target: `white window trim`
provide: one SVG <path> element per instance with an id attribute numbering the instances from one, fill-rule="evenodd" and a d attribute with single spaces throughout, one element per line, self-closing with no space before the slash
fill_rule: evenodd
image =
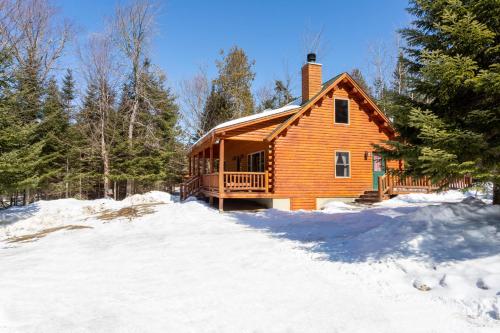
<path id="1" fill-rule="evenodd" d="M 350 117 L 351 113 L 350 106 L 350 100 L 349 98 L 341 97 L 334 97 L 333 108 L 334 108 L 334 112 L 333 116 L 334 124 L 347 126 L 350 125 Z M 337 100 L 345 100 L 347 101 L 348 113 L 348 119 L 347 123 L 337 123 L 335 120 L 336 109 L 335 104 L 336 104 L 335 101 Z"/>
<path id="2" fill-rule="evenodd" d="M 343 179 L 347 179 L 351 178 L 352 175 L 351 170 L 352 159 L 351 158 L 351 152 L 346 150 L 335 150 L 334 153 L 334 174 L 335 178 Z M 349 176 L 337 176 L 336 171 L 337 152 L 338 153 L 348 153 L 349 162 L 348 166 Z"/>
<path id="3" fill-rule="evenodd" d="M 260 172 L 258 171 L 251 171 L 251 166 L 252 165 L 248 164 L 248 157 L 254 155 L 258 154 L 263 153 L 264 161 L 264 171 L 262 172 L 265 172 L 266 161 L 265 150 L 259 150 L 261 151 L 257 151 L 247 154 L 247 166 L 248 172 Z"/>

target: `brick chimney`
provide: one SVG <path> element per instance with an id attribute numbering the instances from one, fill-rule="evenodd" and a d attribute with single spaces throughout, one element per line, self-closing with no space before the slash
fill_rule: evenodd
<path id="1" fill-rule="evenodd" d="M 320 91 L 322 86 L 322 65 L 316 62 L 316 54 L 310 52 L 307 56 L 307 62 L 302 68 L 302 103 L 308 100 Z"/>

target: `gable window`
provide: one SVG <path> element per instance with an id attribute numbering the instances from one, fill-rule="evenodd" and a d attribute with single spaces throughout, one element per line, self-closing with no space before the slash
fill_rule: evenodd
<path id="1" fill-rule="evenodd" d="M 350 177 L 350 153 L 348 152 L 344 152 L 338 151 L 340 152 L 335 152 L 335 176 L 338 178 L 346 178 Z"/>
<path id="2" fill-rule="evenodd" d="M 264 172 L 264 166 L 265 162 L 264 151 L 260 151 L 260 152 L 253 153 L 248 155 L 248 170 L 251 172 Z"/>
<path id="3" fill-rule="evenodd" d="M 338 124 L 349 124 L 349 101 L 346 99 L 337 99 L 336 97 L 334 105 L 334 122 Z"/>

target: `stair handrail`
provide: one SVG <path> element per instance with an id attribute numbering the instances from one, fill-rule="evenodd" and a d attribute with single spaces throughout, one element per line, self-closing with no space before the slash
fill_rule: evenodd
<path id="1" fill-rule="evenodd" d="M 190 196 L 196 193 L 199 189 L 201 184 L 200 183 L 200 176 L 196 175 L 197 176 L 193 176 L 184 182 L 180 184 L 180 200 L 183 201 L 187 199 Z"/>
<path id="2" fill-rule="evenodd" d="M 391 189 L 391 186 L 390 177 L 388 177 L 387 173 L 381 176 L 378 176 L 378 197 L 380 201 L 382 201 L 386 193 L 390 193 Z"/>

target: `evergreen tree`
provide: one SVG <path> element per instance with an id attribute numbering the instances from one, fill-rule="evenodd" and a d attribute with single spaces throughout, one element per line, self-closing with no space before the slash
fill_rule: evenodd
<path id="1" fill-rule="evenodd" d="M 40 159 L 40 163 L 38 167 L 40 180 L 39 186 L 47 190 L 49 195 L 53 197 L 61 197 L 65 191 L 64 180 L 66 172 L 69 148 L 68 143 L 69 125 L 69 118 L 65 110 L 63 102 L 56 82 L 53 78 L 49 80 L 45 99 L 43 103 L 43 117 L 38 127 L 39 135 L 43 144 Z"/>
<path id="2" fill-rule="evenodd" d="M 354 68 L 351 72 L 350 74 L 351 76 L 356 82 L 362 88 L 364 92 L 370 95 L 371 95 L 371 90 L 364 77 L 360 69 L 356 68 Z"/>
<path id="3" fill-rule="evenodd" d="M 444 180 L 468 174 L 472 175 L 476 181 L 491 181 L 494 185 L 494 204 L 500 204 L 500 112 L 500 19 L 500 7 L 497 0 L 458 1 L 446 0 L 412 0 L 409 12 L 416 17 L 412 26 L 401 31 L 408 45 L 405 59 L 411 79 L 411 88 L 415 94 L 414 99 L 406 99 L 396 114 L 399 123 L 398 130 L 403 138 L 403 142 L 391 142 L 392 150 L 385 151 L 388 157 L 405 158 L 407 171 L 412 173 L 429 175 L 435 180 Z"/>
<path id="4" fill-rule="evenodd" d="M 202 124 L 202 128 L 205 133 L 221 123 L 222 123 L 233 118 L 233 114 L 231 108 L 231 103 L 222 92 L 218 89 L 216 85 L 212 85 L 211 90 L 206 102 L 202 116 L 201 122 Z"/>
<path id="5" fill-rule="evenodd" d="M 219 94 L 222 94 L 224 99 L 228 101 L 230 110 L 230 115 L 226 120 L 247 116 L 254 113 L 254 101 L 251 89 L 251 85 L 255 77 L 253 70 L 254 61 L 250 61 L 243 49 L 234 46 L 226 55 L 221 50 L 222 60 L 216 62 L 218 70 L 218 78 L 214 81 L 215 89 Z"/>
<path id="6" fill-rule="evenodd" d="M 277 80 L 275 81 L 275 85 L 274 92 L 275 90 L 276 107 L 278 108 L 283 106 L 293 101 L 293 97 L 290 91 L 290 86 L 281 80 Z"/>
<path id="7" fill-rule="evenodd" d="M 142 125 L 136 127 L 133 150 L 127 149 L 126 140 L 117 143 L 112 151 L 114 159 L 112 173 L 112 179 L 116 181 L 133 180 L 136 190 L 140 191 L 149 189 L 159 182 L 164 182 L 171 185 L 179 181 L 183 166 L 183 156 L 180 156 L 178 137 L 180 132 L 177 126 L 179 109 L 171 90 L 165 87 L 165 75 L 158 71 L 153 71 L 148 62 L 140 78 L 144 92 L 139 101 L 138 110 L 138 123 Z M 119 110 L 120 115 L 123 110 L 127 110 L 129 103 L 134 101 L 130 98 L 133 93 L 130 85 L 124 84 L 122 92 Z M 122 116 L 122 127 L 118 126 L 117 136 L 126 138 L 126 118 Z"/>
<path id="8" fill-rule="evenodd" d="M 267 89 L 266 92 L 266 98 L 263 99 L 257 109 L 259 112 L 263 111 L 267 109 L 275 109 L 283 106 L 293 101 L 293 97 L 289 89 L 289 85 L 281 80 L 275 80 L 274 85 L 273 93 L 267 96 Z"/>
<path id="9" fill-rule="evenodd" d="M 73 156 L 74 165 L 70 179 L 74 185 L 72 190 L 78 198 L 93 198 L 100 197 L 100 184 L 102 177 L 102 165 L 98 141 L 99 133 L 96 126 L 99 122 L 98 108 L 99 102 L 99 94 L 97 85 L 91 83 L 87 88 L 83 98 L 82 106 L 75 118 L 73 144 L 74 149 L 76 152 Z"/>
<path id="10" fill-rule="evenodd" d="M 75 85 L 76 85 L 71 68 L 67 70 L 62 82 L 61 95 L 61 101 L 66 114 L 68 119 L 72 119 L 74 111 L 74 101 L 76 97 Z"/>

